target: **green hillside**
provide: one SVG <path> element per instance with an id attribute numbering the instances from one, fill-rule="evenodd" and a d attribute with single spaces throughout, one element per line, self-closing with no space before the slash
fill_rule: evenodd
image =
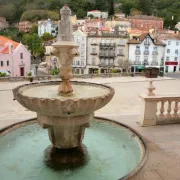
<path id="1" fill-rule="evenodd" d="M 108 11 L 108 8 L 111 0 L 0 0 L 0 16 L 5 16 L 10 23 L 17 22 L 23 20 L 35 21 L 46 18 L 50 18 L 55 20 L 59 18 L 59 10 L 66 2 L 72 10 L 73 14 L 76 14 L 78 18 L 83 18 L 88 10 L 97 9 L 104 11 Z M 173 28 L 176 23 L 180 21 L 180 0 L 114 0 L 115 8 L 115 12 L 123 12 L 127 15 L 142 14 L 154 15 L 156 16 L 163 17 L 165 22 L 164 24 L 166 28 L 167 27 Z"/>

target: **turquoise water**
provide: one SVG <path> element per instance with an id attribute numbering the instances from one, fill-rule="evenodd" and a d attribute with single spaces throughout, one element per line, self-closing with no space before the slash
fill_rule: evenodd
<path id="1" fill-rule="evenodd" d="M 138 139 L 134 136 L 132 132 L 118 125 L 108 123 L 95 120 L 92 124 L 90 128 L 86 129 L 85 136 L 83 142 L 87 147 L 90 158 L 87 164 L 74 170 L 68 169 L 56 171 L 48 167 L 44 163 L 44 150 L 50 145 L 47 130 L 41 128 L 37 123 L 33 124 L 30 124 L 15 130 L 5 135 L 0 138 L 0 180 L 117 180 L 125 175 L 135 168 L 141 159 L 142 150 Z"/>

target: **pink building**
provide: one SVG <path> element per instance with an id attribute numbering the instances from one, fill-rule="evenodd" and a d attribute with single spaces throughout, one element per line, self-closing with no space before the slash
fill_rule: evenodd
<path id="1" fill-rule="evenodd" d="M 19 22 L 19 31 L 29 32 L 32 27 L 32 23 L 28 21 L 21 21 L 23 22 Z"/>
<path id="2" fill-rule="evenodd" d="M 98 29 L 105 28 L 105 20 L 103 19 L 92 19 L 90 20 L 86 20 L 84 25 L 85 29 L 84 27 L 85 32 L 88 32 L 92 30 L 92 29 L 96 29 L 97 28 Z"/>
<path id="3" fill-rule="evenodd" d="M 145 30 L 154 29 L 156 28 L 158 30 L 162 30 L 163 28 L 163 20 L 164 19 L 153 16 L 141 15 L 140 15 L 136 15 L 134 16 L 130 16 L 129 19 L 130 24 L 131 22 L 132 28 L 135 28 Z"/>
<path id="4" fill-rule="evenodd" d="M 11 77 L 18 76 L 26 76 L 27 73 L 30 72 L 31 60 L 31 55 L 23 44 L 13 41 L 2 36 L 0 36 L 0 70 L 6 70 L 10 72 L 11 73 Z"/>

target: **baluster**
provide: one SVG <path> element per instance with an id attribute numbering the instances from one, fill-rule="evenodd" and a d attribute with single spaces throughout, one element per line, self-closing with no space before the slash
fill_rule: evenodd
<path id="1" fill-rule="evenodd" d="M 168 106 L 167 111 L 166 118 L 172 118 L 171 112 L 172 110 L 171 105 L 172 101 L 168 100 Z"/>
<path id="2" fill-rule="evenodd" d="M 175 104 L 173 116 L 175 118 L 179 117 L 177 111 L 178 113 L 178 101 L 175 101 Z"/>
<path id="3" fill-rule="evenodd" d="M 164 117 L 165 119 L 164 110 L 164 105 L 165 101 L 161 101 L 161 105 L 160 110 L 159 118 L 163 119 Z"/>

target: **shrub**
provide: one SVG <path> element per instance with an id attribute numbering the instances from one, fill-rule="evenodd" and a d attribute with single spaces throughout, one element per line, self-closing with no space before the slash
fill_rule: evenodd
<path id="1" fill-rule="evenodd" d="M 56 67 L 55 69 L 53 69 L 50 71 L 50 75 L 58 75 L 59 73 L 59 71 Z"/>
<path id="2" fill-rule="evenodd" d="M 28 76 L 32 76 L 32 72 L 28 72 L 27 75 Z"/>
<path id="3" fill-rule="evenodd" d="M 5 77 L 6 75 L 6 73 L 4 72 L 0 72 L 0 77 Z"/>

